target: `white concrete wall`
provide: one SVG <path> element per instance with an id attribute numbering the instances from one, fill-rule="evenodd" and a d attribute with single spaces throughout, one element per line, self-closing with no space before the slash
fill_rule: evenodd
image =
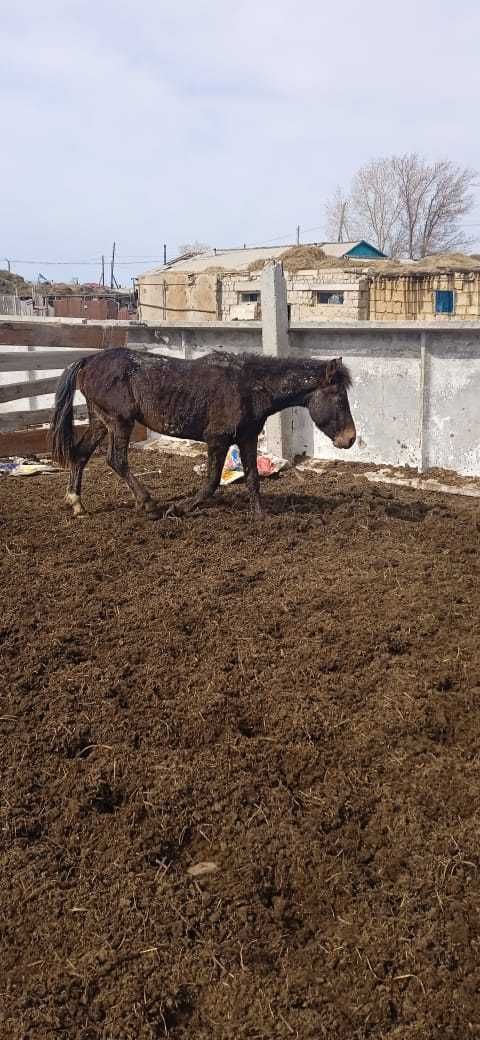
<path id="1" fill-rule="evenodd" d="M 326 459 L 337 459 L 414 467 L 423 470 L 434 467 L 449 469 L 463 475 L 480 476 L 480 323 L 461 323 L 447 328 L 420 322 L 391 324 L 360 322 L 354 328 L 343 326 L 298 326 L 290 329 L 291 353 L 306 357 L 342 357 L 352 372 L 353 385 L 349 395 L 352 411 L 357 427 L 357 444 L 347 453 L 338 450 L 315 428 L 304 409 L 295 410 L 292 418 L 295 450 Z"/>
<path id="2" fill-rule="evenodd" d="M 175 324 L 161 323 L 129 324 L 129 341 L 134 345 L 178 357 L 194 358 L 217 348 L 237 353 L 246 352 L 324 358 L 341 356 L 352 372 L 351 406 L 357 429 L 357 444 L 348 452 L 340 452 L 314 427 L 305 408 L 283 413 L 281 424 L 275 416 L 267 425 L 267 440 L 272 451 L 292 455 L 305 453 L 320 458 L 417 467 L 422 470 L 438 466 L 465 475 L 480 476 L 480 322 L 433 323 L 402 322 L 303 323 L 288 327 L 284 297 L 277 272 L 267 271 L 264 277 L 271 280 L 270 290 L 262 286 L 263 314 L 261 322 L 215 322 Z M 2 412 L 32 407 L 49 407 L 54 399 L 50 397 L 28 398 L 0 406 Z M 0 384 L 27 379 L 27 373 L 0 371 Z M 62 350 L 58 350 L 59 370 L 63 369 Z M 35 372 L 36 377 L 45 377 L 49 372 Z"/>

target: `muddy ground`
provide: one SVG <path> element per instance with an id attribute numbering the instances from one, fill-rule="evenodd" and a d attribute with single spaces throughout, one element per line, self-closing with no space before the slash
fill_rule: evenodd
<path id="1" fill-rule="evenodd" d="M 454 1040 L 480 1036 L 480 795 L 479 501 L 372 485 L 335 466 L 325 475 L 291 473 L 263 484 L 272 516 L 259 526 L 246 515 L 246 492 L 240 485 L 227 489 L 215 505 L 192 519 L 149 522 L 133 511 L 127 490 L 98 461 L 86 478 L 85 498 L 91 517 L 74 521 L 63 505 L 64 477 L 3 478 L 0 484 L 2 743 L 0 1037 L 13 1040 L 119 1040 L 248 1038 Z M 161 466 L 162 474 L 146 478 L 161 499 L 182 495 L 199 484 L 191 462 L 134 453 L 136 470 Z M 189 869 L 205 861 L 216 865 L 209 874 L 191 875 Z"/>

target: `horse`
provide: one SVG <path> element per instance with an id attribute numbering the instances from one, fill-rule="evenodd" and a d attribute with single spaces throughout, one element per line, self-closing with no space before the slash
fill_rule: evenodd
<path id="1" fill-rule="evenodd" d="M 348 449 L 355 443 L 356 433 L 348 398 L 351 377 L 341 358 L 328 360 L 280 358 L 257 355 L 232 355 L 219 350 L 197 359 L 187 360 L 130 351 L 126 348 L 113 348 L 82 358 L 68 367 L 59 378 L 51 427 L 53 458 L 58 465 L 71 469 L 66 499 L 72 507 L 74 516 L 85 514 L 81 500 L 82 475 L 90 457 L 107 436 L 107 463 L 129 486 L 138 508 L 153 518 L 163 515 L 184 516 L 213 496 L 219 485 L 228 450 L 234 444 L 238 445 L 252 509 L 256 518 L 264 517 L 257 466 L 258 437 L 268 417 L 289 407 L 306 406 L 315 425 L 339 448 Z M 130 470 L 128 462 L 128 445 L 135 421 L 161 434 L 206 442 L 208 450 L 207 477 L 197 494 L 173 504 L 162 514 L 148 491 Z M 80 438 L 75 440 L 73 424 L 73 400 L 76 389 L 81 391 L 87 402 L 89 425 Z"/>

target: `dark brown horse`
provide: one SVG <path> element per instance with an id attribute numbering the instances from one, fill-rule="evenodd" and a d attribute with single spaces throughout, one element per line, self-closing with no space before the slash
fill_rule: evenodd
<path id="1" fill-rule="evenodd" d="M 219 351 L 191 361 L 139 354 L 119 347 L 86 357 L 67 368 L 59 380 L 52 424 L 54 460 L 71 469 L 67 498 L 76 516 L 84 513 L 80 497 L 83 470 L 94 451 L 107 435 L 107 462 L 128 484 L 139 508 L 154 516 L 159 515 L 157 505 L 129 468 L 127 455 L 129 440 L 136 421 L 159 433 L 204 441 L 208 448 L 208 471 L 206 481 L 196 495 L 175 504 L 170 510 L 176 515 L 186 514 L 212 496 L 218 487 L 228 448 L 238 444 L 253 509 L 257 518 L 262 516 L 257 465 L 257 447 L 258 437 L 268 417 L 288 407 L 305 405 L 318 428 L 340 448 L 350 448 L 356 440 L 356 433 L 347 395 L 351 377 L 340 359 L 327 361 L 226 354 Z M 73 427 L 73 399 L 76 388 L 86 397 L 90 422 L 87 431 L 75 443 Z"/>

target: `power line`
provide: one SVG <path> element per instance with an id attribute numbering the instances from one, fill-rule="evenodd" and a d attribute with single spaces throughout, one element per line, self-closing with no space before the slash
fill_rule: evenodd
<path id="1" fill-rule="evenodd" d="M 18 264 L 40 266 L 68 266 L 77 265 L 92 266 L 101 264 L 102 256 L 89 260 L 85 259 L 59 260 L 37 260 L 15 259 L 10 259 L 10 264 Z M 162 263 L 162 257 L 149 257 L 127 257 L 121 261 L 115 260 L 115 267 L 120 263 L 125 265 L 134 262 L 144 262 L 149 261 Z"/>

